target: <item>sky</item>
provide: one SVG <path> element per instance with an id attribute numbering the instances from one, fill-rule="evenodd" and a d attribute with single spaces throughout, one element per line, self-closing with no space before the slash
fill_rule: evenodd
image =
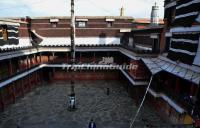
<path id="1" fill-rule="evenodd" d="M 164 12 L 164 0 L 75 0 L 75 15 L 80 16 L 119 16 L 120 12 L 120 8 L 123 6 L 125 9 L 125 16 L 131 16 L 135 18 L 150 18 L 152 4 L 153 6 L 156 1 L 159 7 L 159 14 L 160 18 L 163 18 Z M 0 17 L 22 17 L 29 16 L 33 17 L 44 16 L 70 16 L 70 4 L 71 0 L 0 0 Z"/>

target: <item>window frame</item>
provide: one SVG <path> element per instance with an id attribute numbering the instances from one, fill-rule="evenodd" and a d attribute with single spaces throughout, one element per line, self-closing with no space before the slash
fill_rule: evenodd
<path id="1" fill-rule="evenodd" d="M 85 21 L 77 21 L 77 27 L 81 28 L 85 28 L 87 26 L 87 22 Z"/>
<path id="2" fill-rule="evenodd" d="M 109 28 L 113 27 L 113 21 L 107 21 L 107 27 Z"/>

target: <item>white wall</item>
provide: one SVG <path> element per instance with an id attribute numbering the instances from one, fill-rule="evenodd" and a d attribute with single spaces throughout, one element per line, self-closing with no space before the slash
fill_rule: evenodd
<path id="1" fill-rule="evenodd" d="M 200 38 L 199 36 L 199 41 L 198 48 L 195 59 L 194 60 L 193 64 L 196 65 L 200 66 Z"/>
<path id="2" fill-rule="evenodd" d="M 120 45 L 120 38 L 113 37 L 111 38 L 107 38 L 91 37 L 86 37 L 84 38 L 77 38 L 75 39 L 75 43 L 77 46 L 82 45 L 89 45 L 87 46 L 94 45 Z M 63 46 L 70 45 L 71 43 L 70 38 L 67 38 L 63 37 L 59 38 L 55 37 L 56 38 L 43 38 L 43 41 L 39 44 L 42 46 Z"/>
<path id="3" fill-rule="evenodd" d="M 1 51 L 2 50 L 11 49 L 15 49 L 19 48 L 28 47 L 32 46 L 32 45 L 29 38 L 19 38 L 19 44 L 17 45 L 6 45 L 0 46 Z"/>

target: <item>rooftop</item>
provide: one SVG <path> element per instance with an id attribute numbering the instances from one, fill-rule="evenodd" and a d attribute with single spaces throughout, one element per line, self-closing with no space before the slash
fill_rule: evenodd
<path id="1" fill-rule="evenodd" d="M 148 18 L 135 18 L 134 21 L 136 23 L 140 23 L 149 24 L 150 23 L 150 19 Z M 164 24 L 164 23 L 163 19 L 161 19 L 159 20 L 160 24 Z"/>
<path id="2" fill-rule="evenodd" d="M 115 19 L 135 19 L 133 17 L 129 16 L 76 16 L 76 18 L 78 18 L 85 19 L 83 18 L 88 19 L 108 19 L 106 18 Z M 54 19 L 52 18 L 61 19 L 69 19 L 72 17 L 68 16 L 48 16 L 46 17 L 30 17 L 32 19 Z M 24 18 L 26 17 L 2 17 L 2 19 L 19 19 Z M 28 17 L 30 16 L 26 16 Z"/>

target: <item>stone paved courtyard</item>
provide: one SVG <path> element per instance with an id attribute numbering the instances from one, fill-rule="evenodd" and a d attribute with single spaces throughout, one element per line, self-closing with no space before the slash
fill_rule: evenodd
<path id="1" fill-rule="evenodd" d="M 77 101 L 77 105 L 78 109 L 72 113 L 67 110 L 67 97 L 70 91 L 70 83 L 56 83 L 46 86 L 41 86 L 29 93 L 23 98 L 17 100 L 16 104 L 10 105 L 4 112 L 0 113 L 0 128 L 17 128 L 17 124 L 19 124 L 20 128 L 87 128 L 89 122 L 92 117 L 97 124 L 97 128 L 129 128 L 130 120 L 134 115 L 136 113 L 137 107 L 135 104 L 133 99 L 129 97 L 128 93 L 125 90 L 121 83 L 116 81 L 84 81 L 75 84 L 75 89 Z M 145 105 L 142 110 L 137 120 L 136 125 L 138 127 L 144 127 L 147 122 L 151 122 L 155 127 L 159 127 L 159 125 L 165 126 L 166 125 L 152 109 Z M 108 86 L 110 89 L 110 96 L 106 95 L 106 89 Z"/>

